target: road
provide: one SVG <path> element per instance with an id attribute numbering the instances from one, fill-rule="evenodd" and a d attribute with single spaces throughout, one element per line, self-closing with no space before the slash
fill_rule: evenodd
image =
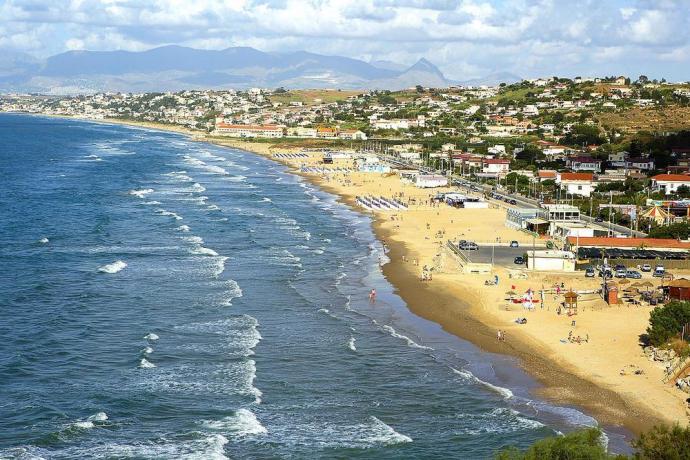
<path id="1" fill-rule="evenodd" d="M 621 225 L 605 222 L 596 222 L 594 218 L 581 214 L 581 219 L 586 222 L 598 225 L 631 237 L 646 237 L 647 233 L 633 230 L 627 227 Z M 475 183 L 456 175 L 451 175 L 451 184 L 472 191 L 481 191 L 489 195 L 492 191 L 492 186 L 483 184 Z M 416 168 L 427 174 L 442 174 L 442 171 L 426 167 L 421 167 L 388 155 L 378 155 L 383 159 L 391 164 L 403 167 L 407 167 Z M 502 191 L 500 194 L 516 201 L 515 207 L 524 208 L 542 208 L 538 201 L 516 194 L 509 194 Z"/>

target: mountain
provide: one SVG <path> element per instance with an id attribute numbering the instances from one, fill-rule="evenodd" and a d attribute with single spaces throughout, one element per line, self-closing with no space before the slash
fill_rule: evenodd
<path id="1" fill-rule="evenodd" d="M 523 78 L 509 72 L 496 72 L 485 76 L 480 78 L 468 80 L 461 82 L 462 86 L 494 86 L 498 85 L 502 83 L 510 84 L 519 82 L 523 80 Z"/>
<path id="2" fill-rule="evenodd" d="M 167 91 L 190 89 L 240 89 L 254 86 L 263 87 L 309 88 L 398 89 L 418 85 L 439 87 L 450 84 L 441 71 L 426 59 L 421 59 L 409 68 L 393 63 L 379 65 L 341 56 L 329 56 L 301 51 L 285 53 L 268 53 L 247 47 L 235 47 L 222 50 L 202 50 L 178 46 L 165 46 L 141 52 L 117 51 L 70 51 L 50 57 L 43 61 L 16 59 L 6 65 L 10 78 L 4 80 L 2 61 L 0 59 L 0 91 L 26 91 L 57 94 L 64 93 L 110 91 L 130 92 Z"/>

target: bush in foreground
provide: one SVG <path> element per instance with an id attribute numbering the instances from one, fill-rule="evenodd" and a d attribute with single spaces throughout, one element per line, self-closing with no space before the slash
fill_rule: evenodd
<path id="1" fill-rule="evenodd" d="M 602 441 L 602 431 L 597 428 L 589 428 L 573 432 L 563 436 L 556 436 L 543 439 L 536 442 L 524 452 L 514 448 L 507 448 L 498 453 L 495 458 L 499 460 L 624 460 L 628 459 L 639 460 L 681 460 L 690 459 L 690 427 L 682 427 L 676 425 L 670 428 L 663 426 L 655 427 L 632 442 L 634 453 L 632 457 L 624 455 L 613 455 L 608 453 Z"/>

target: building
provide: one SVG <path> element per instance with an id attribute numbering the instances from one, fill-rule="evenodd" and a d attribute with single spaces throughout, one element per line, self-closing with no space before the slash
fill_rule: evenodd
<path id="1" fill-rule="evenodd" d="M 338 132 L 338 138 L 342 139 L 351 140 L 366 140 L 367 138 L 366 134 L 360 130 L 350 129 L 346 129 Z"/>
<path id="2" fill-rule="evenodd" d="M 569 251 L 555 250 L 534 250 L 532 251 L 527 251 L 528 258 L 527 263 L 528 270 L 539 271 L 548 271 L 571 272 L 575 272 L 576 262 L 575 254 Z"/>
<path id="3" fill-rule="evenodd" d="M 327 127 L 318 127 L 316 130 L 316 137 L 319 138 L 336 138 L 338 134 L 336 129 L 335 128 Z"/>
<path id="4" fill-rule="evenodd" d="M 580 221 L 580 210 L 576 206 L 557 204 L 545 204 L 546 212 L 546 219 L 551 222 L 557 222 Z"/>
<path id="5" fill-rule="evenodd" d="M 568 237 L 565 244 L 570 247 L 576 246 L 579 247 L 610 249 L 644 249 L 664 251 L 680 251 L 687 252 L 690 248 L 690 241 L 681 241 L 674 239 L 650 238 L 630 238 L 600 237 L 584 238 Z"/>
<path id="6" fill-rule="evenodd" d="M 566 162 L 566 166 L 568 166 L 572 171 L 577 172 L 585 171 L 600 172 L 601 170 L 602 161 L 594 158 L 588 157 L 578 156 L 580 157 L 569 157 Z"/>
<path id="7" fill-rule="evenodd" d="M 224 136 L 242 138 L 283 138 L 283 127 L 276 125 L 252 125 L 230 124 L 220 122 L 215 125 L 215 133 Z"/>
<path id="8" fill-rule="evenodd" d="M 672 174 L 659 174 L 651 178 L 651 186 L 654 191 L 659 191 L 667 195 L 669 195 L 677 193 L 678 188 L 682 186 L 690 187 L 690 175 Z"/>
<path id="9" fill-rule="evenodd" d="M 492 174 L 497 176 L 501 176 L 507 174 L 510 170 L 510 161 L 506 159 L 482 159 L 482 172 L 486 174 Z"/>
<path id="10" fill-rule="evenodd" d="M 572 195 L 577 195 L 586 197 L 590 197 L 591 194 L 595 187 L 594 177 L 592 173 L 564 173 L 566 172 L 557 174 L 556 184 L 557 183 L 565 193 Z"/>
<path id="11" fill-rule="evenodd" d="M 678 279 L 670 281 L 667 285 L 668 293 L 669 298 L 673 300 L 690 301 L 690 280 L 683 278 Z"/>

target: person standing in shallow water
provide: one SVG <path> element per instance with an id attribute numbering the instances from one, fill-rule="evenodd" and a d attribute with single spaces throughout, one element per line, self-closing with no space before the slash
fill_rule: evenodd
<path id="1" fill-rule="evenodd" d="M 375 289 L 371 289 L 369 296 L 370 303 L 375 303 L 376 301 L 376 291 Z"/>

